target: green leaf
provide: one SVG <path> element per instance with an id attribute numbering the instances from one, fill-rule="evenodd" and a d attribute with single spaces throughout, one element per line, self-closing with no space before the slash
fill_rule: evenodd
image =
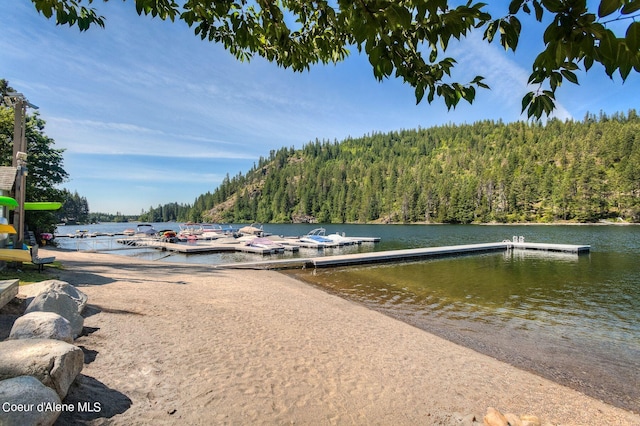
<path id="1" fill-rule="evenodd" d="M 608 29 L 603 35 L 603 37 L 601 38 L 599 46 L 597 50 L 601 56 L 600 60 L 606 68 L 606 65 L 602 60 L 609 59 L 615 59 L 617 52 L 617 39 L 615 35 Z"/>
<path id="2" fill-rule="evenodd" d="M 537 21 L 541 23 L 544 11 L 544 9 L 543 8 L 538 1 L 539 0 L 534 0 L 533 2 L 536 18 Z"/>
<path id="3" fill-rule="evenodd" d="M 545 113 L 548 115 L 554 110 L 555 106 L 555 104 L 551 96 L 549 96 L 545 94 L 539 96 L 540 101 L 541 100 Z"/>
<path id="4" fill-rule="evenodd" d="M 631 14 L 639 10 L 640 10 L 640 0 L 634 0 L 629 2 L 624 5 L 621 11 L 622 14 L 625 15 Z"/>
<path id="5" fill-rule="evenodd" d="M 509 6 L 509 13 L 513 15 L 517 14 L 521 7 L 524 1 L 525 0 L 512 0 Z"/>
<path id="6" fill-rule="evenodd" d="M 416 104 L 416 105 L 420 103 L 424 96 L 425 92 L 425 88 L 423 85 L 419 85 L 415 88 Z"/>
<path id="7" fill-rule="evenodd" d="M 498 29 L 497 21 L 492 21 L 494 22 L 490 22 L 485 31 L 483 39 L 484 38 L 485 39 L 490 43 L 492 42 Z"/>
<path id="8" fill-rule="evenodd" d="M 543 6 L 548 10 L 553 13 L 556 13 L 561 12 L 563 5 L 561 0 L 541 0 Z"/>
<path id="9" fill-rule="evenodd" d="M 529 92 L 523 97 L 522 102 L 522 108 L 521 113 L 523 113 L 527 108 L 530 104 L 534 96 L 534 94 L 533 92 Z"/>
<path id="10" fill-rule="evenodd" d="M 637 51 L 640 47 L 640 22 L 632 22 L 628 28 L 625 37 L 625 41 L 628 48 L 632 51 Z M 640 0 L 638 2 L 640 6 Z"/>
<path id="11" fill-rule="evenodd" d="M 572 72 L 565 69 L 563 70 L 561 70 L 561 72 L 562 76 L 570 82 L 574 84 L 579 84 L 577 76 Z"/>
<path id="12" fill-rule="evenodd" d="M 412 17 L 411 13 L 405 7 L 397 5 L 392 5 L 387 12 L 387 16 L 389 21 L 392 25 L 397 27 L 406 28 L 410 26 Z"/>
<path id="13" fill-rule="evenodd" d="M 433 102 L 435 94 L 435 91 L 433 86 L 431 86 L 429 90 L 429 91 L 427 99 L 428 103 L 431 104 Z"/>
<path id="14" fill-rule="evenodd" d="M 624 43 L 619 43 L 618 46 L 617 64 L 619 73 L 623 81 L 625 81 L 633 67 L 632 64 L 632 60 L 629 54 L 630 53 Z"/>
<path id="15" fill-rule="evenodd" d="M 600 4 L 598 8 L 598 16 L 602 18 L 611 14 L 617 10 L 621 5 L 621 0 L 601 0 Z"/>
<path id="16" fill-rule="evenodd" d="M 594 58 L 591 56 L 587 56 L 586 58 L 585 56 L 584 63 L 585 71 L 588 71 L 592 66 L 594 62 Z"/>
<path id="17" fill-rule="evenodd" d="M 628 64 L 621 64 L 619 68 L 619 73 L 623 81 L 625 81 L 630 73 L 633 67 L 632 66 L 629 62 Z"/>
<path id="18" fill-rule="evenodd" d="M 470 104 L 472 104 L 475 99 L 475 97 L 476 93 L 475 88 L 470 86 L 463 89 L 463 99 L 464 99 Z"/>

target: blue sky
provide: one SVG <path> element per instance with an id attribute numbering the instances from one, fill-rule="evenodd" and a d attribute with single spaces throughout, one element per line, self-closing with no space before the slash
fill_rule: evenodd
<path id="1" fill-rule="evenodd" d="M 448 112 L 442 101 L 415 105 L 413 90 L 399 80 L 375 81 L 368 60 L 354 49 L 350 58 L 340 64 L 312 67 L 310 72 L 294 73 L 257 58 L 248 63 L 239 62 L 219 45 L 202 41 L 182 22 L 170 23 L 136 15 L 133 2 L 93 3 L 106 18 L 106 29 L 95 28 L 81 34 L 77 29 L 60 26 L 38 14 L 29 1 L 0 1 L 0 76 L 37 106 L 46 124 L 45 133 L 56 141 L 55 148 L 65 148 L 64 167 L 71 179 L 62 186 L 87 198 L 91 212 L 137 214 L 150 207 L 171 202 L 192 203 L 198 195 L 215 189 L 227 173 L 232 176 L 248 170 L 261 156 L 267 157 L 270 151 L 287 145 L 298 148 L 315 139 L 339 140 L 371 133 L 491 119 L 509 122 L 527 119 L 520 114 L 522 96 L 528 91 L 526 84 L 532 60 L 541 48 L 540 25 L 526 26 L 517 54 L 506 52 L 496 44 L 490 46 L 474 35 L 448 52 L 460 62 L 453 77 L 463 82 L 482 74 L 492 89 L 478 91 L 474 105 L 462 104 Z M 557 118 L 581 120 L 587 112 L 623 112 L 640 106 L 640 79 L 636 72 L 623 84 L 618 76 L 612 82 L 597 64 L 589 73 L 579 75 L 581 86 L 566 84 L 558 92 Z"/>

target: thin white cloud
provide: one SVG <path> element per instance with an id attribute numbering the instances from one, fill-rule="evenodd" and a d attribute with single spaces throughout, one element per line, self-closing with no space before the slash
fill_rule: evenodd
<path id="1" fill-rule="evenodd" d="M 222 181 L 224 174 L 194 172 L 188 173 L 183 170 L 171 172 L 166 169 L 153 168 L 149 167 L 124 167 L 114 164 L 114 167 L 108 168 L 97 168 L 85 169 L 74 176 L 74 180 L 79 179 L 83 179 L 98 180 L 102 182 L 148 182 L 156 185 L 166 183 L 177 184 L 181 183 L 188 184 L 192 184 L 206 182 L 217 183 Z"/>
<path id="2" fill-rule="evenodd" d="M 227 149 L 232 143 L 195 135 L 167 133 L 161 130 L 148 128 L 128 123 L 104 122 L 89 120 L 76 120 L 55 117 L 47 119 L 47 128 L 57 135 L 57 145 L 65 149 L 70 153 L 117 155 L 142 155 L 156 157 L 181 158 L 199 158 L 256 159 L 259 157 L 253 153 Z"/>
<path id="3" fill-rule="evenodd" d="M 453 55 L 458 58 L 459 63 L 458 67 L 463 69 L 466 76 L 482 75 L 486 79 L 483 81 L 491 87 L 491 97 L 496 101 L 500 102 L 502 107 L 506 106 L 511 109 L 521 112 L 521 99 L 528 91 L 534 91 L 538 88 L 527 84 L 530 72 L 517 63 L 515 57 L 518 53 L 506 52 L 495 42 L 491 45 L 484 41 L 478 32 L 469 36 L 453 49 Z M 561 102 L 556 102 L 556 109 L 551 116 L 561 119 L 572 119 L 571 115 Z M 522 119 L 526 119 L 526 115 L 522 115 Z"/>

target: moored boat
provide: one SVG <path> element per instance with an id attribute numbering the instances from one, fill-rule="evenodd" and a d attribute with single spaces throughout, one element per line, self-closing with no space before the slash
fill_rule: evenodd
<path id="1" fill-rule="evenodd" d="M 174 230 L 168 229 L 157 232 L 160 239 L 160 241 L 174 243 L 178 241 L 177 234 Z"/>
<path id="2" fill-rule="evenodd" d="M 362 240 L 355 238 L 350 237 L 346 237 L 344 233 L 340 234 L 336 232 L 337 233 L 325 235 L 325 237 L 335 243 L 342 246 L 345 245 L 361 244 Z"/>
<path id="3" fill-rule="evenodd" d="M 260 224 L 254 223 L 250 225 L 243 227 L 239 229 L 239 232 L 244 235 L 248 235 L 263 236 L 264 234 L 263 226 Z"/>
<path id="4" fill-rule="evenodd" d="M 245 243 L 248 246 L 261 248 L 272 249 L 284 249 L 283 245 L 265 237 L 257 237 Z"/>
<path id="5" fill-rule="evenodd" d="M 307 234 L 299 238 L 299 241 L 305 243 L 313 245 L 317 245 L 319 248 L 336 246 L 337 244 L 330 239 L 325 236 L 326 228 L 316 228 L 311 231 Z"/>
<path id="6" fill-rule="evenodd" d="M 159 232 L 153 228 L 153 225 L 145 223 L 142 223 L 137 226 L 136 231 L 134 235 L 137 236 L 146 237 L 150 237 L 154 236 Z"/>
<path id="7" fill-rule="evenodd" d="M 201 232 L 197 239 L 212 240 L 221 238 L 226 236 L 225 232 L 220 225 L 212 224 L 201 224 Z"/>

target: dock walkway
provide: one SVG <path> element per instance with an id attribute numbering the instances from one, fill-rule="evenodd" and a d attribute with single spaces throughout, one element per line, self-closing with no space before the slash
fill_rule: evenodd
<path id="1" fill-rule="evenodd" d="M 251 253 L 265 255 L 278 253 L 286 251 L 297 251 L 298 247 L 289 246 L 277 247 L 256 247 L 231 241 L 217 241 L 219 240 L 204 241 L 193 244 L 181 244 L 159 241 L 154 239 L 136 238 L 119 239 L 118 243 L 131 247 L 146 247 L 186 254 L 233 252 L 238 252 Z"/>
<path id="2" fill-rule="evenodd" d="M 438 257 L 470 254 L 511 250 L 533 250 L 554 252 L 573 253 L 578 254 L 590 252 L 590 245 L 575 245 L 515 242 L 503 241 L 503 242 L 434 247 L 350 254 L 342 255 L 287 259 L 269 260 L 254 262 L 235 263 L 216 265 L 215 268 L 244 269 L 287 269 L 313 267 L 320 268 L 368 264 L 412 261 Z"/>

